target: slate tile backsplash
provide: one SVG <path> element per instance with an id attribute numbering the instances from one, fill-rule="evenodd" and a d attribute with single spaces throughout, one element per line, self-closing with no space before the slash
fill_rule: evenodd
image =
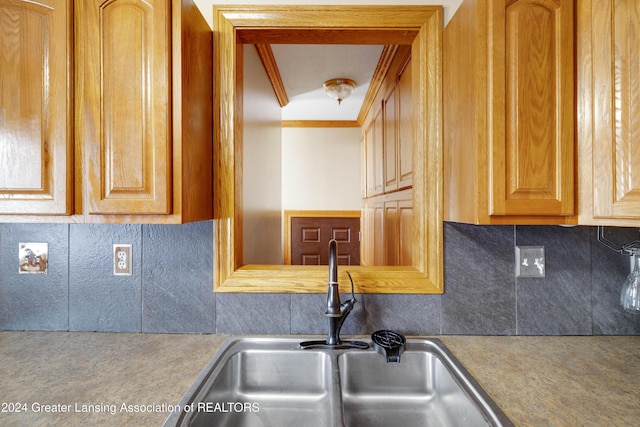
<path id="1" fill-rule="evenodd" d="M 52 330 L 167 333 L 321 334 L 327 332 L 327 321 L 323 314 L 325 294 L 213 294 L 212 289 L 213 265 L 212 222 L 177 225 L 0 224 L 0 330 Z M 596 227 L 518 226 L 478 226 L 445 222 L 445 293 L 441 295 L 355 295 L 359 302 L 343 327 L 342 334 L 368 334 L 378 329 L 389 328 L 411 335 L 456 334 L 502 335 L 640 335 L 640 317 L 624 313 L 619 304 L 620 287 L 629 271 L 629 257 L 615 253 L 596 241 Z M 515 245 L 544 245 L 546 254 L 546 278 L 514 278 Z M 26 241 L 49 243 L 49 270 L 47 275 L 18 275 L 18 243 Z M 132 243 L 133 274 L 129 276 L 112 276 L 112 247 L 113 243 Z M 607 228 L 607 236 L 622 244 L 639 238 L 637 228 Z"/>

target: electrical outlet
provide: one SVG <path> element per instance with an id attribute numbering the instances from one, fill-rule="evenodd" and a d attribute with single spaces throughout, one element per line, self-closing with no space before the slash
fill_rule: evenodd
<path id="1" fill-rule="evenodd" d="M 113 244 L 113 258 L 114 266 L 113 275 L 132 275 L 132 244 Z"/>
<path id="2" fill-rule="evenodd" d="M 544 246 L 516 246 L 516 277 L 545 277 L 545 259 Z"/>

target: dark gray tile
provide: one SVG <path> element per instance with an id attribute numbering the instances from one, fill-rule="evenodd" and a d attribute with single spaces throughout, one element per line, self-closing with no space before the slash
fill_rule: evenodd
<path id="1" fill-rule="evenodd" d="M 361 335 L 366 333 L 365 327 L 366 305 L 366 296 L 361 294 L 355 294 L 356 301 L 357 301 L 352 311 L 344 322 L 340 332 L 342 336 L 355 335 Z M 351 294 L 345 294 L 341 297 L 341 301 L 343 302 L 351 298 Z M 326 305 L 326 294 L 325 296 L 325 307 Z"/>
<path id="2" fill-rule="evenodd" d="M 0 329 L 9 330 L 68 330 L 68 236 L 69 226 L 65 224 L 0 224 Z M 19 243 L 39 242 L 48 243 L 48 267 L 47 274 L 18 274 Z"/>
<path id="3" fill-rule="evenodd" d="M 71 224 L 70 229 L 70 246 L 69 257 L 70 261 L 69 280 L 69 329 L 74 331 L 141 332 L 141 288 L 142 266 L 141 225 L 101 225 Z M 132 244 L 133 274 L 129 276 L 113 276 L 113 247 L 115 243 Z"/>
<path id="4" fill-rule="evenodd" d="M 369 334 L 382 329 L 392 330 L 405 335 L 432 335 L 441 333 L 440 295 L 409 295 L 387 294 L 378 295 L 368 294 L 365 298 L 366 333 Z"/>
<path id="5" fill-rule="evenodd" d="M 517 226 L 516 231 L 516 244 L 523 246 L 545 246 L 545 278 L 517 278 L 518 335 L 592 335 L 591 306 L 590 232 L 589 227 L 531 226 Z"/>
<path id="6" fill-rule="evenodd" d="M 156 333 L 215 333 L 215 295 L 213 291 L 213 224 L 209 221 L 179 225 L 143 225 L 143 242 L 142 287 L 143 305 L 142 328 L 143 332 Z"/>
<path id="7" fill-rule="evenodd" d="M 592 310 L 593 322 L 593 334 L 598 335 L 640 335 L 640 316 L 627 313 L 623 310 L 620 304 L 620 294 L 623 283 L 630 271 L 630 257 L 613 251 L 597 241 L 597 228 L 593 226 L 591 236 L 591 264 L 593 295 L 593 306 Z M 622 228 L 606 227 L 605 236 L 614 242 L 623 245 L 638 239 L 638 228 Z"/>
<path id="8" fill-rule="evenodd" d="M 445 281 L 442 299 L 442 334 L 500 335 L 511 335 L 516 333 L 516 306 L 514 264 L 514 226 L 480 226 L 456 223 L 444 223 L 444 275 Z"/>
<path id="9" fill-rule="evenodd" d="M 328 335 L 329 327 L 329 318 L 324 315 L 326 309 L 327 299 L 327 294 L 291 294 L 291 334 L 311 334 Z M 366 313 L 365 296 L 360 294 L 355 295 L 356 303 L 353 309 L 344 322 L 340 332 L 341 336 L 354 335 L 362 335 L 365 331 L 364 324 Z M 350 294 L 341 295 L 341 303 L 351 298 Z"/>
<path id="10" fill-rule="evenodd" d="M 328 319 L 324 314 L 326 309 L 327 299 L 327 294 L 293 294 L 291 297 L 291 334 L 315 334 L 328 335 Z"/>
<path id="11" fill-rule="evenodd" d="M 216 333 L 235 334 L 289 334 L 291 330 L 291 298 L 290 294 L 217 293 L 216 298 Z"/>

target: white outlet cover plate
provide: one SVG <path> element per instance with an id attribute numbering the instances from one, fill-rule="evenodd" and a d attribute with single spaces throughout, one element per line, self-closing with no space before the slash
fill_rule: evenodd
<path id="1" fill-rule="evenodd" d="M 113 274 L 120 276 L 128 276 L 132 275 L 132 244 L 113 244 L 113 257 L 114 267 Z"/>
<path id="2" fill-rule="evenodd" d="M 546 265 L 544 246 L 516 246 L 515 255 L 516 262 L 515 271 L 516 278 L 527 277 L 541 278 L 545 277 L 546 272 L 545 263 Z"/>

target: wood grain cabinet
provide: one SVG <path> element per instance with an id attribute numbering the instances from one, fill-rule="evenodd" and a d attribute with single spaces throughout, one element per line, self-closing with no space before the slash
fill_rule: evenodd
<path id="1" fill-rule="evenodd" d="M 363 202 L 361 254 L 361 264 L 371 266 L 405 266 L 412 265 L 413 207 L 412 181 L 413 177 L 413 130 L 411 84 L 411 50 L 409 46 L 400 46 L 395 53 L 373 104 L 365 119 L 363 130 L 362 168 L 366 171 L 364 175 L 367 184 Z"/>
<path id="2" fill-rule="evenodd" d="M 574 2 L 569 0 L 465 0 L 443 32 L 443 84 L 445 220 L 475 223 L 575 223 L 575 199 L 574 46 Z"/>
<path id="3" fill-rule="evenodd" d="M 53 11 L 31 12 L 39 3 L 0 0 L 0 10 L 21 10 L 17 18 L 6 19 L 28 35 L 9 46 L 22 55 L 17 61 L 0 59 L 4 77 L 4 69 L 26 67 L 31 71 L 20 80 L 25 107 L 16 117 L 12 117 L 0 151 L 2 197 L 0 207 L 3 213 L 47 213 L 74 214 L 75 221 L 98 222 L 139 222 L 178 223 L 212 218 L 212 32 L 191 0 L 88 0 L 73 2 L 53 0 Z M 30 195 L 38 181 L 60 193 L 58 211 L 10 211 L 5 207 L 6 195 L 16 185 L 3 165 L 15 163 L 18 169 L 28 168 L 30 178 L 23 181 Z M 15 101 L 3 96 L 0 100 L 0 108 L 15 110 Z M 29 84 L 40 82 L 41 75 L 53 81 L 39 84 L 54 96 Z M 3 19 L 3 38 L 22 34 L 5 28 Z M 42 130 L 29 128 L 28 120 L 42 123 Z M 43 22 L 49 14 L 55 17 L 55 26 Z M 55 62 L 55 68 L 41 62 L 41 56 Z M 5 150 L 5 139 L 17 147 Z M 30 111 L 41 103 L 46 109 Z M 55 132 L 55 140 L 47 134 Z M 22 200 L 13 204 L 24 206 Z"/>
<path id="4" fill-rule="evenodd" d="M 640 225 L 640 16 L 640 1 L 585 0 L 579 2 L 578 23 L 578 109 L 580 214 L 580 223 L 636 226 Z"/>
<path id="5" fill-rule="evenodd" d="M 212 33 L 193 3 L 185 0 L 155 0 L 151 2 L 140 0 L 87 0 L 75 3 L 76 23 L 76 58 L 77 134 L 82 150 L 82 160 L 85 174 L 84 205 L 87 221 L 106 222 L 134 221 L 139 222 L 184 222 L 212 218 Z M 135 215 L 127 219 L 118 215 Z"/>
<path id="6" fill-rule="evenodd" d="M 73 115 L 71 93 L 72 12 L 68 0 L 42 0 L 38 2 L 15 0 L 0 0 L 0 214 L 27 215 L 68 215 L 72 212 L 73 158 Z"/>
<path id="7" fill-rule="evenodd" d="M 364 150 L 363 169 L 365 172 L 365 197 L 372 197 L 384 193 L 384 175 L 383 171 L 384 165 L 384 146 L 383 142 L 384 136 L 384 121 L 382 105 L 378 104 L 375 109 L 372 117 L 364 127 L 364 134 L 362 139 L 364 143 Z"/>
<path id="8" fill-rule="evenodd" d="M 384 192 L 387 193 L 407 188 L 412 186 L 413 154 L 412 115 L 411 78 L 411 56 L 405 58 L 405 62 L 400 64 L 400 68 L 396 73 L 396 80 L 383 100 L 384 146 L 384 156 L 383 160 L 384 174 Z"/>

